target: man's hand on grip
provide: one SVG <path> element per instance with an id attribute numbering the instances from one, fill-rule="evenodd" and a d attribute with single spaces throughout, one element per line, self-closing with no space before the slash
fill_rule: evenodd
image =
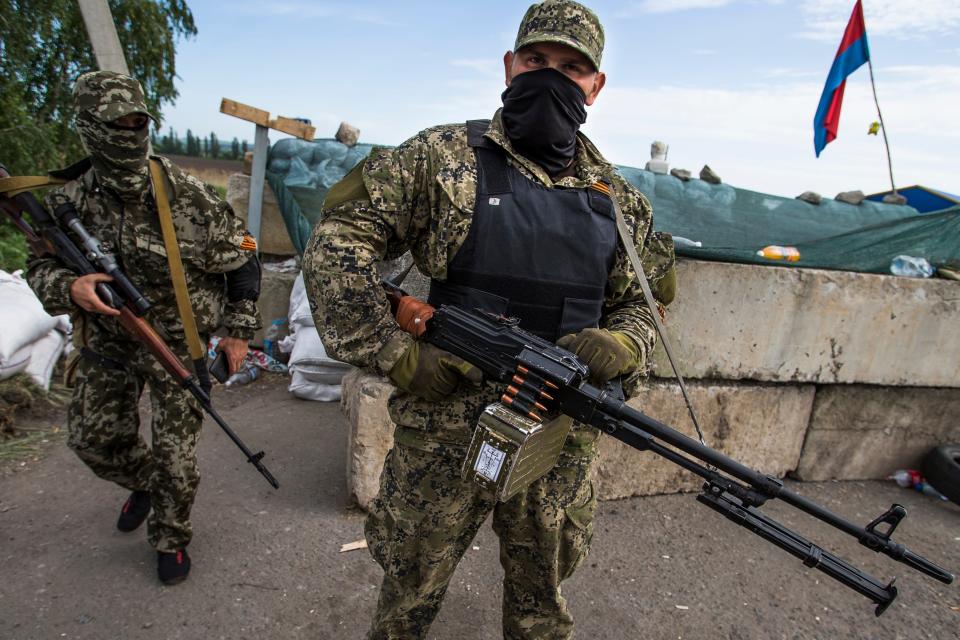
<path id="1" fill-rule="evenodd" d="M 462 379 L 475 386 L 482 382 L 482 374 L 479 369 L 462 359 L 427 342 L 418 341 L 413 343 L 390 370 L 389 377 L 399 388 L 429 401 L 438 401 L 454 392 Z"/>
<path id="2" fill-rule="evenodd" d="M 591 381 L 601 384 L 618 376 L 634 372 L 640 365 L 640 351 L 631 338 L 622 332 L 596 328 L 587 328 L 576 334 L 569 334 L 557 340 L 557 345 L 572 352 L 589 367 Z"/>
<path id="3" fill-rule="evenodd" d="M 77 278 L 70 285 L 70 296 L 74 303 L 87 312 L 115 316 L 120 315 L 120 312 L 104 303 L 96 291 L 97 284 L 101 282 L 109 282 L 113 280 L 111 276 L 101 273 L 91 273 Z"/>

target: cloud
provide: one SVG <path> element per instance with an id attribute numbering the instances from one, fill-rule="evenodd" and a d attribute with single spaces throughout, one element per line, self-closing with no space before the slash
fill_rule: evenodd
<path id="1" fill-rule="evenodd" d="M 300 19 L 337 19 L 368 24 L 389 25 L 397 24 L 383 13 L 370 8 L 365 8 L 346 3 L 308 2 L 294 0 L 282 2 L 251 2 L 235 3 L 228 6 L 237 13 L 288 17 Z"/>
<path id="2" fill-rule="evenodd" d="M 668 13 L 682 11 L 697 9 L 705 9 L 722 7 L 730 4 L 734 0 L 642 0 L 644 1 L 632 3 L 624 12 L 630 14 Z"/>
<path id="3" fill-rule="evenodd" d="M 473 71 L 477 74 L 484 77 L 502 79 L 504 74 L 503 69 L 503 65 L 500 60 L 485 58 L 479 59 L 457 59 L 450 62 L 451 66 L 469 69 Z"/>
<path id="4" fill-rule="evenodd" d="M 764 192 L 792 196 L 809 189 L 831 196 L 840 191 L 859 188 L 871 193 L 889 188 L 882 137 L 866 135 L 869 124 L 878 118 L 866 74 L 857 74 L 848 82 L 838 139 L 830 144 L 818 160 L 813 153 L 813 118 L 823 83 L 795 80 L 786 84 L 755 86 L 735 90 L 669 85 L 652 88 L 608 86 L 590 113 L 585 129 L 612 162 L 642 167 L 648 158 L 649 143 L 657 138 L 671 144 L 670 164 L 697 172 L 703 164 L 709 164 L 730 184 Z M 878 93 L 892 147 L 894 171 L 899 185 L 919 183 L 956 193 L 960 187 L 956 172 L 956 149 L 960 142 L 960 131 L 955 122 L 955 105 L 960 103 L 960 66 L 877 68 Z"/>
<path id="5" fill-rule="evenodd" d="M 904 40 L 922 38 L 932 34 L 943 35 L 960 32 L 960 3 L 956 0 L 871 0 L 864 8 L 868 36 L 889 36 Z M 805 29 L 800 36 L 818 40 L 839 40 L 850 17 L 853 4 L 850 0 L 804 0 L 801 9 L 805 22 Z"/>

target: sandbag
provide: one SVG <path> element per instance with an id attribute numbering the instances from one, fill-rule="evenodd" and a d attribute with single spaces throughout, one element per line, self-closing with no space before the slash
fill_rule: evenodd
<path id="1" fill-rule="evenodd" d="M 310 327 L 298 329 L 296 339 L 288 365 L 290 370 L 299 372 L 306 380 L 326 384 L 339 384 L 343 376 L 350 370 L 351 366 L 347 364 L 328 357 L 317 332 L 315 328 Z"/>
<path id="2" fill-rule="evenodd" d="M 27 345 L 14 353 L 8 358 L 0 362 L 0 380 L 8 378 L 26 369 L 30 362 L 32 345 Z"/>
<path id="3" fill-rule="evenodd" d="M 340 400 L 342 388 L 340 384 L 331 385 L 325 384 L 320 384 L 306 380 L 301 372 L 293 370 L 290 385 L 288 389 L 295 397 L 306 400 L 331 402 Z"/>
<path id="4" fill-rule="evenodd" d="M 303 273 L 302 272 L 297 277 L 291 292 L 288 311 L 288 321 L 291 334 L 295 334 L 298 328 L 303 327 L 314 327 L 315 323 L 311 311 L 306 291 Z"/>
<path id="5" fill-rule="evenodd" d="M 0 335 L 0 366 L 11 368 L 16 361 L 12 359 L 19 351 L 47 334 L 57 324 L 57 320 L 47 314 L 39 300 L 18 271 L 10 274 L 0 269 Z"/>
<path id="6" fill-rule="evenodd" d="M 34 381 L 38 385 L 45 390 L 48 390 L 53 371 L 64 349 L 66 342 L 66 336 L 57 329 L 53 329 L 42 338 L 30 345 L 31 349 L 28 365 L 25 371 Z"/>

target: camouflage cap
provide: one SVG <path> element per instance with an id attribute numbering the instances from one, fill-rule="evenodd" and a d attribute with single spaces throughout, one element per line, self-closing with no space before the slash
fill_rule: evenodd
<path id="1" fill-rule="evenodd" d="M 77 80 L 73 92 L 75 106 L 78 112 L 87 112 L 101 122 L 112 122 L 123 116 L 135 113 L 144 113 L 157 122 L 157 118 L 148 110 L 142 87 L 139 81 L 132 77 L 111 71 L 98 71 L 82 74 Z"/>
<path id="2" fill-rule="evenodd" d="M 540 42 L 553 42 L 566 45 L 584 54 L 599 71 L 604 42 L 604 31 L 598 17 L 589 9 L 579 3 L 568 0 L 546 0 L 529 7 L 520 25 L 514 49 L 516 51 L 525 46 Z"/>

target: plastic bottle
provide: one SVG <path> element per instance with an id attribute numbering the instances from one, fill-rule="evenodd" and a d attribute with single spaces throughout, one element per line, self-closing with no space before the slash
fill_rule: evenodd
<path id="1" fill-rule="evenodd" d="M 934 269 L 926 259 L 922 258 L 905 255 L 897 255 L 891 262 L 890 267 L 890 271 L 893 275 L 902 276 L 928 278 L 933 275 Z"/>
<path id="2" fill-rule="evenodd" d="M 785 260 L 791 262 L 795 262 L 800 260 L 800 253 L 796 247 L 775 245 L 769 245 L 758 251 L 757 255 L 770 260 Z"/>
<path id="3" fill-rule="evenodd" d="M 887 478 L 896 481 L 899 486 L 907 488 L 911 488 L 926 495 L 931 496 L 945 501 L 949 499 L 929 484 L 925 482 L 921 474 L 914 470 L 897 470 Z"/>
<path id="4" fill-rule="evenodd" d="M 253 365 L 248 364 L 241 370 L 235 373 L 229 377 L 225 385 L 229 387 L 234 386 L 239 386 L 247 384 L 258 378 L 259 374 L 259 368 Z"/>
<path id="5" fill-rule="evenodd" d="M 272 321 L 272 322 L 265 332 L 263 341 L 264 353 L 272 358 L 276 358 L 276 346 L 281 333 L 281 328 L 285 321 L 285 319 L 277 319 Z"/>

